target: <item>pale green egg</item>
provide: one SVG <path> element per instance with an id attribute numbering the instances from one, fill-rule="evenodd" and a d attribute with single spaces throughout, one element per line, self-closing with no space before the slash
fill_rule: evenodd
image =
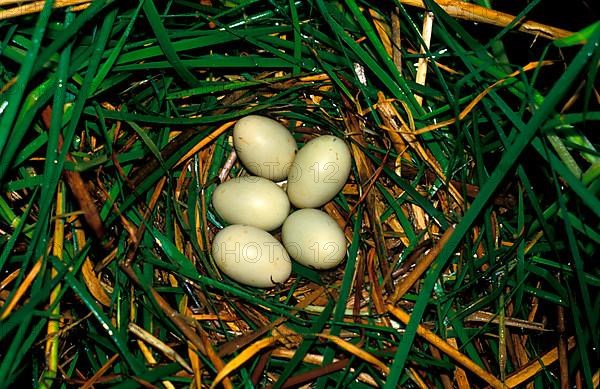
<path id="1" fill-rule="evenodd" d="M 351 155 L 348 147 L 342 139 L 329 135 L 324 135 L 309 141 L 297 154 L 288 176 L 287 193 L 291 203 L 298 208 L 316 208 L 323 205 L 335 197 L 343 187 L 348 179 L 351 167 Z"/>
<path id="2" fill-rule="evenodd" d="M 266 231 L 248 225 L 231 225 L 218 232 L 214 238 L 211 252 L 217 266 L 222 272 L 237 282 L 247 285 L 260 288 L 267 288 L 286 281 L 290 276 L 292 267 L 290 258 L 282 244 Z"/>
<path id="3" fill-rule="evenodd" d="M 285 180 L 297 152 L 297 145 L 291 133 L 280 123 L 267 117 L 256 115 L 249 115 L 237 121 L 233 131 L 233 144 L 239 159 L 246 169 L 254 175 L 259 176 L 275 181 Z"/>
<path id="4" fill-rule="evenodd" d="M 296 211 L 289 216 L 284 223 L 282 229 L 282 241 L 289 255 L 298 262 L 306 266 L 316 269 L 329 269 L 334 267 L 341 263 L 346 254 L 346 239 L 344 233 L 335 220 L 326 213 L 316 209 L 307 209 L 309 208 Z"/>
<path id="5" fill-rule="evenodd" d="M 213 207 L 227 224 L 247 224 L 268 231 L 274 230 L 282 225 L 290 210 L 290 204 L 286 193 L 276 184 L 264 178 L 255 176 L 246 176 L 231 179 L 218 186 L 213 193 L 212 198 Z"/>

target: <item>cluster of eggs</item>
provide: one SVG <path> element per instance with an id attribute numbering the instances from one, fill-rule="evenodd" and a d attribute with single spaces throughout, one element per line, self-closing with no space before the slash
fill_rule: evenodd
<path id="1" fill-rule="evenodd" d="M 298 151 L 297 144 L 287 128 L 277 121 L 259 115 L 250 115 L 241 119 L 235 124 L 233 132 L 233 146 L 241 163 L 252 176 L 243 176 L 231 179 L 217 186 L 212 196 L 213 209 L 229 225 L 218 232 L 212 243 L 212 253 L 219 270 L 238 282 L 255 287 L 266 288 L 285 281 L 290 277 L 292 266 L 290 257 L 303 265 L 317 269 L 329 269 L 338 265 L 346 255 L 346 241 L 344 233 L 334 219 L 318 208 L 335 197 L 348 179 L 351 167 L 351 156 L 347 145 L 339 138 L 329 135 L 320 136 L 308 142 Z M 281 244 L 270 232 L 281 227 Z M 287 179 L 286 191 L 276 183 Z M 293 205 L 297 210 L 290 214 Z"/>

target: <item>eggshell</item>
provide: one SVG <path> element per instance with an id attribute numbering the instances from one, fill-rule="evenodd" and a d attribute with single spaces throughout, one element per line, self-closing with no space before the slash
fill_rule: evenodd
<path id="1" fill-rule="evenodd" d="M 271 181 L 261 177 L 253 176 L 246 176 L 231 179 L 218 186 L 213 193 L 212 198 L 213 207 L 227 224 L 247 224 L 268 231 L 275 229 L 281 226 L 290 211 L 290 204 L 286 194 L 280 187 Z"/>
<path id="2" fill-rule="evenodd" d="M 292 258 L 303 265 L 317 269 L 329 269 L 338 265 L 344 259 L 346 252 L 346 241 L 344 233 L 335 220 L 326 213 L 315 209 L 301 209 L 291 214 L 284 223 L 282 229 L 282 241 L 287 251 Z"/>
<path id="3" fill-rule="evenodd" d="M 292 267 L 290 258 L 282 245 L 269 233 L 255 227 L 244 225 L 231 225 L 218 232 L 214 238 L 212 245 L 212 254 L 218 268 L 225 274 L 239 283 L 260 288 L 267 288 L 286 281 L 290 277 Z"/>
<path id="4" fill-rule="evenodd" d="M 233 143 L 237 154 L 244 167 L 253 174 L 276 181 L 280 181 L 286 178 L 297 151 L 297 145 L 291 133 L 280 123 L 272 119 L 257 115 L 249 115 L 237 121 L 233 131 Z"/>
<path id="5" fill-rule="evenodd" d="M 351 166 L 351 155 L 348 147 L 342 139 L 329 135 L 324 135 L 309 141 L 297 154 L 289 173 L 287 185 L 287 194 L 292 204 L 298 208 L 317 208 L 334 198 L 347 181 Z"/>

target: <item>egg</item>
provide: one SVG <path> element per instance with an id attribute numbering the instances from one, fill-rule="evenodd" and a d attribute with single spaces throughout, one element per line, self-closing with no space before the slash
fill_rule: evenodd
<path id="1" fill-rule="evenodd" d="M 324 135 L 309 141 L 297 154 L 289 173 L 287 185 L 287 194 L 292 204 L 298 208 L 317 208 L 334 198 L 347 181 L 351 166 L 351 155 L 348 147 L 342 139 L 329 135 Z"/>
<path id="2" fill-rule="evenodd" d="M 301 264 L 312 268 L 321 270 L 333 268 L 339 264 L 344 259 L 346 252 L 346 243 L 345 234 L 333 218 L 326 213 L 316 209 L 310 209 L 306 208 L 293 212 L 285 221 L 282 228 L 282 242 L 288 253 L 292 258 Z"/>
<path id="3" fill-rule="evenodd" d="M 275 183 L 262 177 L 252 176 L 245 176 L 228 180 L 217 187 L 212 196 L 212 203 L 215 210 L 227 224 L 247 224 L 268 231 L 273 230 L 281 226 L 288 215 L 290 210 L 290 204 L 286 193 Z"/>
<path id="4" fill-rule="evenodd" d="M 292 267 L 290 258 L 280 242 L 267 232 L 252 226 L 242 225 L 231 225 L 219 231 L 214 238 L 211 251 L 217 267 L 225 274 L 237 282 L 250 286 L 261 288 L 267 288 L 286 281 L 290 277 Z"/>
<path id="5" fill-rule="evenodd" d="M 263 116 L 255 115 L 249 115 L 237 121 L 233 131 L 233 144 L 239 159 L 246 169 L 255 175 L 277 181 L 284 180 L 287 176 L 297 151 L 297 145 L 293 137 L 286 127 L 274 120 Z"/>

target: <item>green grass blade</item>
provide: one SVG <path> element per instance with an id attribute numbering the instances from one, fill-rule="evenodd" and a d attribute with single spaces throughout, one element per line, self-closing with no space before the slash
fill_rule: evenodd
<path id="1" fill-rule="evenodd" d="M 166 57 L 175 70 L 185 83 L 194 88 L 198 83 L 197 79 L 181 61 L 170 39 L 167 31 L 163 24 L 163 23 L 154 3 L 153 0 L 145 0 L 143 4 L 143 8 L 149 23 Z"/>

